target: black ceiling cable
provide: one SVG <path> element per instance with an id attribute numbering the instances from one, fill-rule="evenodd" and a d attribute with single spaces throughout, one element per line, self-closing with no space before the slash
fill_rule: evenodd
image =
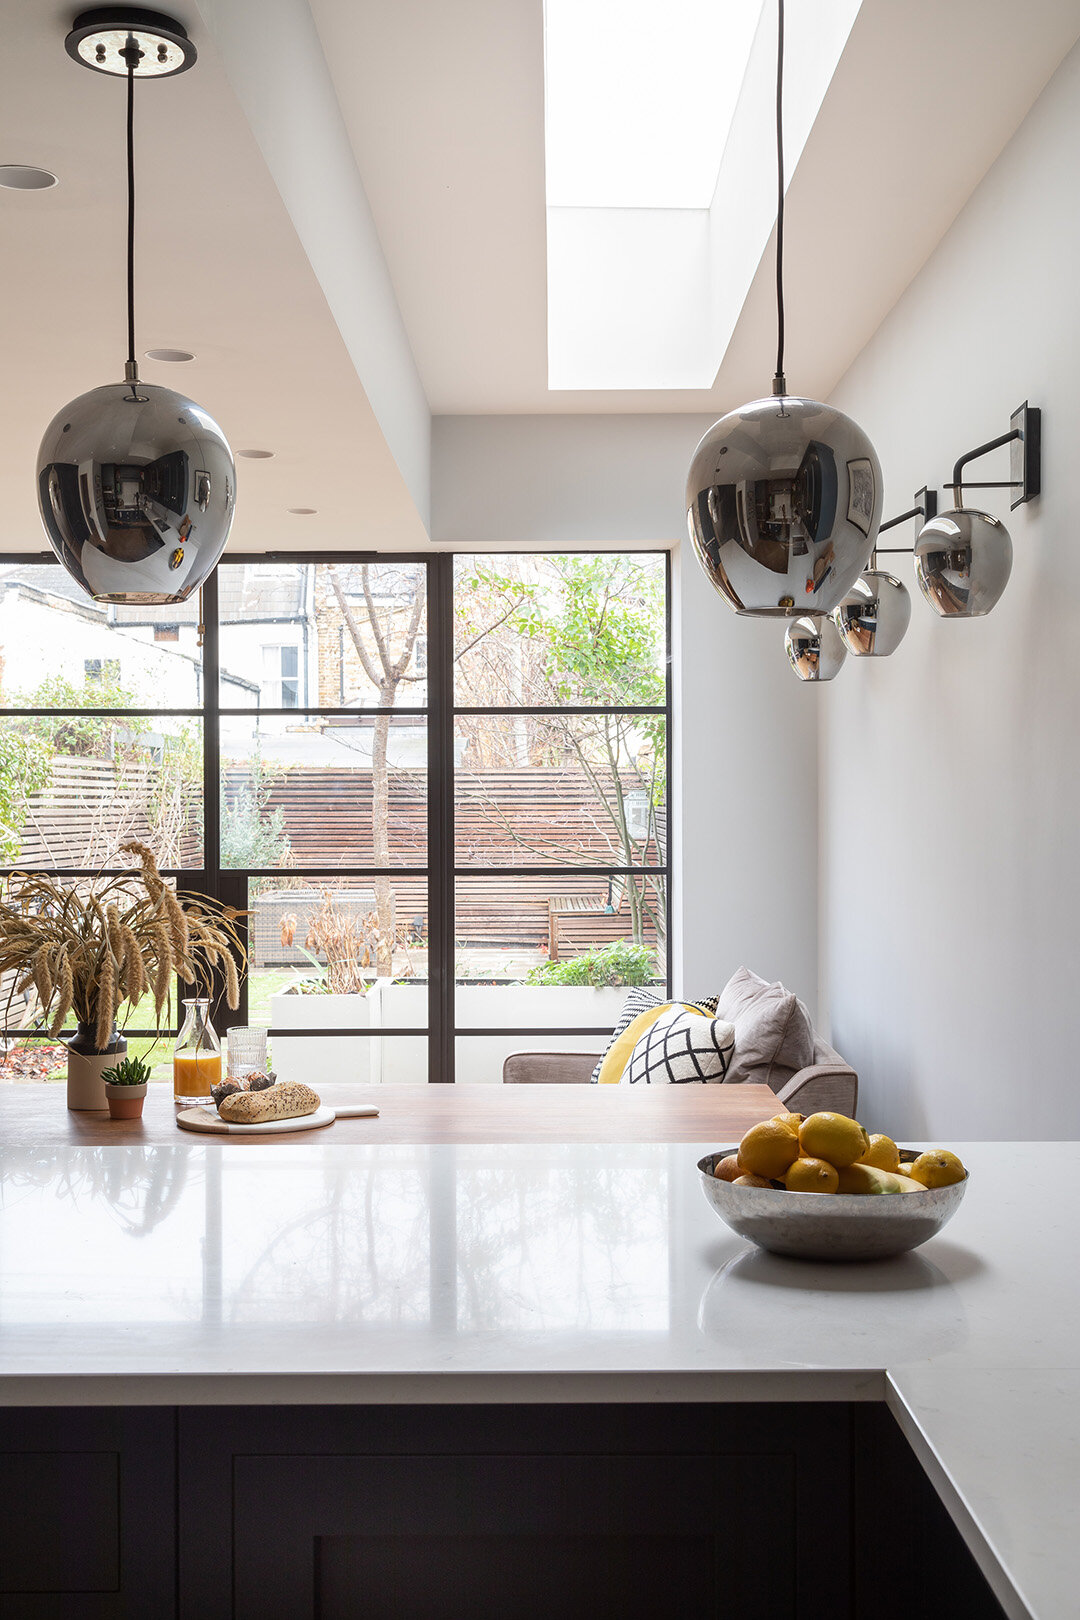
<path id="1" fill-rule="evenodd" d="M 773 394 L 781 396 L 786 393 L 786 380 L 784 372 L 785 319 L 784 310 L 783 265 L 785 191 L 784 180 L 783 133 L 782 103 L 783 99 L 784 31 L 784 0 L 777 0 L 778 18 L 776 90 L 777 203 L 776 244 L 777 363 L 773 386 Z"/>
<path id="2" fill-rule="evenodd" d="M 122 53 L 127 63 L 127 112 L 126 131 L 127 153 L 127 299 L 128 363 L 125 369 L 125 379 L 131 384 L 133 397 L 137 397 L 138 372 L 136 357 L 134 271 L 135 221 L 134 108 L 134 69 L 142 54 L 135 40 L 130 36 Z"/>

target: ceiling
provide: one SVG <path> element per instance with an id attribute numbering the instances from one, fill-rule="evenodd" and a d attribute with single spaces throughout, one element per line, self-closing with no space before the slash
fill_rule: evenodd
<path id="1" fill-rule="evenodd" d="M 219 419 L 235 449 L 272 448 L 273 460 L 243 461 L 231 551 L 426 548 L 425 437 L 432 415 L 716 412 L 765 391 L 772 368 L 771 270 L 763 258 L 713 389 L 692 391 L 550 392 L 547 387 L 542 0 L 178 0 L 174 7 L 201 50 L 194 72 L 139 89 L 138 349 L 171 346 L 196 352 L 189 365 L 142 364 L 146 378 L 188 392 Z M 866 0 L 788 191 L 788 375 L 794 389 L 826 397 L 935 246 L 1080 32 L 1079 0 L 1027 0 L 1019 30 L 1011 0 Z M 32 469 L 47 421 L 73 396 L 120 375 L 123 357 L 123 85 L 80 70 L 65 56 L 62 40 L 76 8 L 43 0 L 1 0 L 0 162 L 49 166 L 62 184 L 38 193 L 0 192 L 0 336 L 8 381 L 0 407 L 0 551 L 42 550 Z M 325 60 L 297 65 L 285 26 L 306 26 Z M 243 48 L 244 26 L 259 15 L 269 20 L 254 64 Z M 282 151 L 283 82 L 297 118 L 293 151 Z M 358 225 L 341 232 L 347 201 Z M 314 517 L 291 516 L 288 507 L 316 507 Z"/>

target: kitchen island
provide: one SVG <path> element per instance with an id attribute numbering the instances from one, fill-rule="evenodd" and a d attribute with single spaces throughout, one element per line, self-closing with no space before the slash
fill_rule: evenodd
<path id="1" fill-rule="evenodd" d="M 857 1615 L 875 1579 L 851 1544 L 904 1513 L 912 1476 L 894 1500 L 879 1499 L 874 1457 L 895 1459 L 889 1408 L 1007 1615 L 1048 1620 L 1076 1612 L 1080 1554 L 1069 1525 L 1079 1505 L 1073 1457 L 1080 1390 L 1079 1312 L 1073 1255 L 1080 1149 L 1070 1144 L 959 1144 L 973 1180 L 953 1224 L 916 1253 L 877 1265 L 840 1267 L 778 1259 L 753 1250 L 719 1221 L 703 1198 L 694 1161 L 718 1142 L 333 1145 L 317 1134 L 256 1145 L 185 1139 L 167 1147 L 5 1147 L 0 1224 L 0 1399 L 6 1407 L 0 1493 L 9 1554 L 30 1484 L 38 1498 L 112 1500 L 115 1519 L 63 1555 L 76 1560 L 63 1607 L 34 1606 L 34 1516 L 23 1528 L 21 1586 L 0 1585 L 0 1614 L 346 1615 L 365 1592 L 366 1613 L 470 1613 L 452 1594 L 479 1564 L 499 1591 L 514 1591 L 513 1558 L 532 1545 L 558 1591 L 599 1577 L 612 1613 L 647 1614 L 660 1569 L 676 1612 L 722 1551 L 728 1589 L 764 1614 Z M 132 1607 L 116 1569 L 147 1582 L 169 1566 L 171 1534 L 179 1540 L 179 1608 Z M 393 1587 L 405 1555 L 412 1570 L 443 1570 L 450 1597 L 423 1611 Z M 771 1565 L 735 1554 L 767 1533 Z M 537 1611 L 554 1612 L 538 1574 Z M 171 1574 L 155 1602 L 173 1603 Z"/>

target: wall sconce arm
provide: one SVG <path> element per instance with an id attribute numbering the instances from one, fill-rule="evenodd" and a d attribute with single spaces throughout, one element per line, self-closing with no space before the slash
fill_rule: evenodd
<path id="1" fill-rule="evenodd" d="M 1030 407 L 1026 402 L 1012 414 L 1010 431 L 973 449 L 958 459 L 954 466 L 952 483 L 945 486 L 955 492 L 957 507 L 963 506 L 963 489 L 1008 488 L 1019 492 L 1010 503 L 1010 510 L 1031 500 L 1041 492 L 1041 409 Z M 1007 444 L 1012 445 L 1010 470 L 1013 477 L 1008 481 L 966 482 L 962 480 L 963 469 L 970 463 L 986 454 Z"/>
<path id="2" fill-rule="evenodd" d="M 938 492 L 925 486 L 916 493 L 913 507 L 879 525 L 878 534 L 883 533 L 915 517 L 923 517 L 927 522 L 938 514 Z M 875 545 L 869 565 L 871 569 L 875 568 L 878 554 L 912 554 L 915 546 L 888 548 Z"/>

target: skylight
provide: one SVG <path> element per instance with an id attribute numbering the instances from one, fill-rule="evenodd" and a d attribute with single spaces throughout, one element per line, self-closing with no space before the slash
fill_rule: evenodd
<path id="1" fill-rule="evenodd" d="M 546 0 L 546 148 L 548 205 L 562 207 L 709 208 L 764 0 Z"/>
<path id="2" fill-rule="evenodd" d="M 776 6 L 750 0 L 546 0 L 546 79 L 548 386 L 552 391 L 699 390 L 712 388 L 775 224 L 775 106 Z M 858 13 L 861 0 L 815 0 L 790 8 L 785 27 L 784 127 L 787 180 L 792 179 Z"/>

